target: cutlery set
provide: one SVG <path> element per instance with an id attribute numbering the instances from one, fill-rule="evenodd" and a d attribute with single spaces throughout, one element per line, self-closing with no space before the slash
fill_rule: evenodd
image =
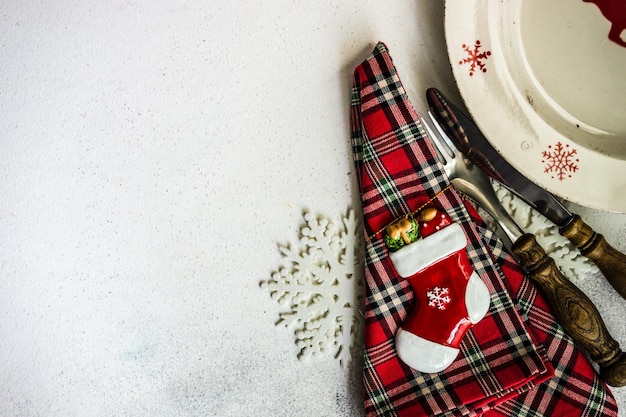
<path id="1" fill-rule="evenodd" d="M 437 89 L 431 88 L 426 92 L 430 108 L 429 120 L 421 119 L 423 124 L 434 144 L 447 176 L 458 191 L 467 196 L 491 215 L 509 240 L 509 248 L 529 277 L 538 287 L 552 308 L 559 322 L 568 334 L 587 351 L 592 360 L 598 364 L 601 378 L 610 386 L 626 386 L 626 354 L 608 331 L 600 313 L 590 299 L 577 287 L 563 275 L 554 262 L 537 242 L 534 235 L 524 232 L 509 215 L 496 196 L 490 181 L 497 181 L 559 227 L 559 232 L 577 246 L 582 254 L 594 262 L 613 287 L 622 297 L 626 298 L 626 256 L 608 244 L 602 235 L 597 233 L 577 215 L 570 212 L 552 195 L 526 178 L 501 157 L 470 118 L 451 103 Z"/>

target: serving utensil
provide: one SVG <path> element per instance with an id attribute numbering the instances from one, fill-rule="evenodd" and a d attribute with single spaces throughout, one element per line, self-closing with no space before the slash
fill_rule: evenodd
<path id="1" fill-rule="evenodd" d="M 508 163 L 493 147 L 474 122 L 451 102 L 437 89 L 429 88 L 426 94 L 428 102 L 440 123 L 444 125 L 456 147 L 477 166 L 559 227 L 559 233 L 568 239 L 580 250 L 581 254 L 595 263 L 611 285 L 626 300 L 626 254 L 620 252 L 610 245 L 603 236 L 595 231 L 581 219 L 579 215 L 570 212 L 551 194 L 528 179 Z"/>
<path id="2" fill-rule="evenodd" d="M 431 112 L 429 112 L 430 122 L 422 118 L 422 122 L 437 149 L 440 160 L 448 177 L 456 189 L 476 202 L 494 218 L 512 243 L 511 250 L 518 258 L 522 267 L 527 271 L 527 276 L 538 286 L 552 308 L 558 321 L 567 333 L 588 352 L 592 360 L 599 365 L 601 378 L 611 386 L 626 386 L 626 355 L 621 349 L 618 342 L 610 335 L 596 307 L 584 293 L 563 275 L 554 262 L 537 242 L 534 235 L 524 232 L 507 213 L 497 198 L 488 176 L 465 157 L 454 145 Z"/>

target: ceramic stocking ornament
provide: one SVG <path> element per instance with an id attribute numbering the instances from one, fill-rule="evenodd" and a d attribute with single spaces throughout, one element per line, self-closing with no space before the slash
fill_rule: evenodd
<path id="1" fill-rule="evenodd" d="M 449 366 L 458 355 L 460 343 L 468 329 L 484 317 L 489 308 L 490 298 L 487 287 L 472 268 L 466 252 L 467 239 L 460 225 L 453 222 L 448 215 L 429 206 L 421 212 L 418 220 L 404 218 L 387 227 L 385 241 L 390 251 L 390 258 L 398 274 L 409 281 L 415 295 L 415 306 L 396 334 L 395 340 L 397 353 L 400 359 L 412 368 L 425 373 L 440 372 Z"/>

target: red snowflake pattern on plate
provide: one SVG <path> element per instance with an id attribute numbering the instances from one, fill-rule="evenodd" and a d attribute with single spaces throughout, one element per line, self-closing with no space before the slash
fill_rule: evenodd
<path id="1" fill-rule="evenodd" d="M 548 144 L 548 151 L 545 150 L 541 153 L 543 158 L 541 162 L 546 165 L 544 172 L 550 174 L 552 178 L 556 178 L 560 181 L 572 177 L 571 173 L 577 172 L 579 159 L 576 158 L 577 152 L 576 148 L 572 148 L 567 144 L 563 145 L 561 142 L 557 142 L 554 146 Z"/>
<path id="2" fill-rule="evenodd" d="M 481 46 L 480 40 L 476 40 L 474 44 L 473 48 L 466 44 L 461 45 L 463 49 L 466 53 L 467 57 L 459 61 L 459 65 L 470 64 L 469 75 L 472 77 L 477 69 L 483 73 L 487 71 L 484 61 L 491 55 L 491 51 L 486 51 L 480 52 Z"/>

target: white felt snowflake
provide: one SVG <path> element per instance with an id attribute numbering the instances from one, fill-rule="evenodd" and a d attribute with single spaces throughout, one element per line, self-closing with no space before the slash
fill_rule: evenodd
<path id="1" fill-rule="evenodd" d="M 363 296 L 364 290 L 362 272 L 362 251 L 357 219 L 353 210 L 348 210 L 347 215 L 342 217 L 340 222 L 333 222 L 323 218 L 319 219 L 309 213 L 304 214 L 305 224 L 300 231 L 300 239 L 297 244 L 279 245 L 279 249 L 283 256 L 281 266 L 271 275 L 271 279 L 261 282 L 261 287 L 267 289 L 272 297 L 286 308 L 279 313 L 279 319 L 276 324 L 295 328 L 296 344 L 300 350 L 297 358 L 302 359 L 321 354 L 332 354 L 342 366 L 348 362 L 360 336 L 362 323 L 362 318 L 359 312 L 359 303 Z"/>
<path id="2" fill-rule="evenodd" d="M 435 287 L 431 290 L 427 291 L 426 295 L 427 295 L 429 301 L 428 306 L 435 307 L 441 310 L 445 310 L 447 304 L 451 302 L 451 298 L 449 296 L 449 289 L 444 287 L 444 288 Z"/>
<path id="3" fill-rule="evenodd" d="M 565 275 L 575 283 L 581 282 L 588 275 L 598 269 L 589 259 L 585 258 L 573 244 L 559 233 L 558 226 L 552 223 L 504 187 L 494 182 L 494 188 L 498 197 L 506 209 L 513 218 L 526 232 L 534 234 L 538 242 L 544 249 L 549 256 L 553 258 L 556 264 Z"/>

